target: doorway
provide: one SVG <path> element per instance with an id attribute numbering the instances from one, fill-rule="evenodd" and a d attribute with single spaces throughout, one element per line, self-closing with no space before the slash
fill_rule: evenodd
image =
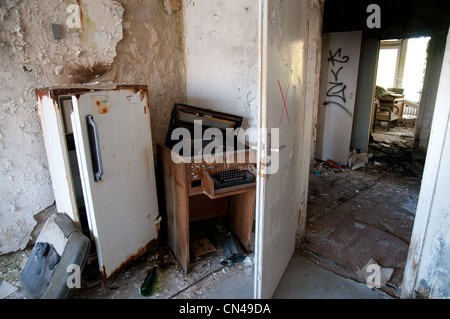
<path id="1" fill-rule="evenodd" d="M 374 97 L 380 99 L 373 104 L 382 109 L 390 107 L 397 111 L 398 118 L 391 123 L 376 120 L 373 108 L 367 151 L 359 149 L 349 153 L 349 158 L 353 155 L 357 161 L 365 164 L 358 167 L 348 165 L 336 166 L 322 160 L 313 160 L 310 169 L 306 231 L 305 240 L 299 250 L 301 254 L 335 273 L 365 284 L 368 277 L 361 272 L 370 264 L 377 264 L 390 275 L 381 284 L 381 290 L 394 297 L 400 297 L 403 278 L 420 190 L 425 155 L 414 151 L 414 137 L 426 67 L 427 47 L 430 37 L 412 39 L 380 41 L 378 67 L 375 76 Z"/>
<path id="2" fill-rule="evenodd" d="M 380 42 L 376 80 L 374 107 L 374 114 L 371 137 L 372 141 L 391 148 L 409 150 L 413 149 L 416 124 L 418 118 L 420 102 L 424 85 L 424 80 L 427 61 L 427 48 L 431 37 L 419 37 L 417 38 L 384 40 Z"/>

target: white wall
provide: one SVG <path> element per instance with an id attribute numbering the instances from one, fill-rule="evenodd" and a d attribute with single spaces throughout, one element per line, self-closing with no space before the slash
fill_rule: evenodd
<path id="1" fill-rule="evenodd" d="M 448 196 L 450 187 L 450 96 L 450 32 L 447 38 L 439 85 L 436 95 L 436 102 L 426 160 L 416 215 L 407 262 L 405 269 L 404 280 L 402 290 L 402 297 L 414 297 L 415 290 L 422 296 L 430 298 L 450 298 L 450 197 Z"/>
<path id="2" fill-rule="evenodd" d="M 256 130 L 250 137 L 249 142 L 253 144 L 257 143 L 258 107 L 257 103 L 258 89 L 258 4 L 258 0 L 245 1 L 239 0 L 185 0 L 185 27 L 186 90 L 187 104 L 194 106 L 208 108 L 217 111 L 243 116 L 248 119 L 248 126 Z"/>
<path id="3" fill-rule="evenodd" d="M 323 34 L 322 63 L 318 112 L 318 124 L 316 150 L 316 157 L 324 161 L 329 159 L 346 166 L 350 147 L 357 85 L 362 33 L 361 31 L 347 32 L 327 33 Z"/>
<path id="4" fill-rule="evenodd" d="M 430 37 L 421 37 L 419 38 L 412 38 L 407 40 L 407 50 L 404 65 L 404 71 L 401 88 L 404 88 L 404 92 L 405 98 L 411 101 L 418 102 L 420 101 L 420 93 L 423 89 L 423 83 L 426 66 L 427 51 L 427 47 Z"/>

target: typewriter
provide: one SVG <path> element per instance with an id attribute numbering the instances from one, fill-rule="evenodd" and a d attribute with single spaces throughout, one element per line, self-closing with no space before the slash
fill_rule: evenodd
<path id="1" fill-rule="evenodd" d="M 243 121 L 242 117 L 238 116 L 183 104 L 176 103 L 173 108 L 171 115 L 168 132 L 166 137 L 165 146 L 184 158 L 186 163 L 186 169 L 189 181 L 189 195 L 203 191 L 212 187 L 216 190 L 223 189 L 240 185 L 255 183 L 255 173 L 249 165 L 252 161 L 248 145 L 239 141 L 235 135 L 231 138 L 226 135 L 241 127 Z M 213 163 L 206 161 L 202 155 L 209 145 L 214 142 L 221 147 L 212 148 L 211 156 L 217 156 L 218 153 L 224 153 L 223 161 Z M 222 141 L 215 141 L 216 136 L 208 138 L 205 134 L 206 131 L 212 128 L 221 132 Z M 186 140 L 184 136 L 180 136 L 172 133 L 178 128 L 182 128 L 191 138 Z M 247 152 L 247 157 L 244 163 L 239 163 L 237 159 L 238 151 Z M 226 144 L 233 140 L 233 149 L 230 162 L 230 145 Z M 197 125 L 201 122 L 201 126 Z"/>

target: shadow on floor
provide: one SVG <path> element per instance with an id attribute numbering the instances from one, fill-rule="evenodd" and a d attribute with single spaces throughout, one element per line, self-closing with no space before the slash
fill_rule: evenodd
<path id="1" fill-rule="evenodd" d="M 380 290 L 368 288 L 366 284 L 356 282 L 338 275 L 330 271 L 323 268 L 317 264 L 298 254 L 294 254 L 273 296 L 274 299 L 391 299 L 391 297 Z"/>

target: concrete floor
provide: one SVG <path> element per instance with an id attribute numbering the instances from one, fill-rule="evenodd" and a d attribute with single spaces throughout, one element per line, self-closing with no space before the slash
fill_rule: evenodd
<path id="1" fill-rule="evenodd" d="M 377 289 L 371 289 L 365 284 L 356 282 L 350 279 L 345 278 L 323 268 L 319 265 L 298 254 L 294 254 L 273 296 L 273 299 L 392 299 L 389 295 Z"/>
<path id="2" fill-rule="evenodd" d="M 372 157 L 366 167 L 353 171 L 347 168 L 336 170 L 319 161 L 312 163 L 309 184 L 308 204 L 305 241 L 299 249 L 302 254 L 315 262 L 320 262 L 321 266 L 341 276 L 365 284 L 365 280 L 356 273 L 372 260 L 382 267 L 393 269 L 392 277 L 380 288 L 390 296 L 400 297 L 404 268 L 407 257 L 421 183 L 422 158 L 407 147 L 412 129 L 401 127 L 392 129 L 388 134 L 378 128 L 369 149 Z"/>
<path id="3" fill-rule="evenodd" d="M 254 293 L 254 286 L 253 255 L 249 255 L 245 261 L 234 264 L 233 268 L 216 264 L 220 259 L 220 253 L 212 254 L 198 261 L 190 274 L 186 274 L 174 263 L 170 253 L 164 255 L 162 250 L 159 254 L 150 254 L 117 274 L 114 279 L 106 283 L 93 284 L 84 280 L 82 289 L 76 289 L 70 294 L 69 299 L 146 299 L 139 294 L 139 286 L 145 276 L 145 272 L 152 264 L 159 264 L 158 279 L 155 292 L 147 299 L 253 299 Z M 294 254 L 272 298 L 277 299 L 362 299 L 389 298 L 386 294 L 378 290 L 369 289 L 366 285 L 338 275 L 324 268 L 318 263 L 298 254 Z M 6 298 L 11 299 L 22 299 L 26 297 L 20 287 L 20 283 L 12 278 L 20 273 L 20 267 L 18 267 L 15 276 L 12 271 L 8 279 L 19 289 Z M 14 258 L 23 265 L 26 261 L 26 254 L 16 254 Z M 93 286 L 87 287 L 87 283 Z"/>
<path id="4" fill-rule="evenodd" d="M 365 284 L 356 282 L 350 279 L 345 278 L 321 267 L 317 262 L 313 262 L 298 254 L 294 254 L 273 296 L 273 299 L 391 299 L 392 297 L 380 290 L 370 288 Z M 209 289 L 197 297 L 201 299 L 252 299 L 254 295 L 254 276 L 252 271 L 250 276 L 243 272 L 238 271 L 229 276 L 224 280 L 217 280 L 217 283 L 213 285 L 209 284 Z M 203 285 L 201 284 L 188 288 L 194 290 L 199 288 Z M 184 298 L 182 294 L 177 298 Z M 211 280 L 206 277 L 206 281 Z"/>
<path id="5" fill-rule="evenodd" d="M 370 288 L 365 284 L 356 282 L 350 279 L 343 277 L 321 267 L 317 262 L 313 262 L 298 254 L 294 254 L 273 296 L 273 299 L 391 299 L 392 297 L 380 290 Z M 244 272 L 238 271 L 233 273 L 221 280 L 217 280 L 215 284 L 211 284 L 211 278 L 205 278 L 205 281 L 210 281 L 208 285 L 209 289 L 197 296 L 200 299 L 252 299 L 254 295 L 253 287 L 254 283 L 254 279 L 253 270 L 250 276 Z M 207 283 L 200 283 L 188 288 L 192 291 L 199 289 Z M 180 294 L 176 298 L 186 298 L 187 295 Z"/>
<path id="6" fill-rule="evenodd" d="M 159 273 L 157 288 L 154 293 L 149 299 L 253 299 L 254 293 L 253 289 L 254 279 L 253 265 L 248 264 L 244 261 L 236 264 L 233 268 L 220 267 L 206 274 L 198 272 L 188 276 L 178 272 L 176 267 L 166 268 Z M 366 285 L 338 275 L 324 268 L 316 262 L 298 254 L 294 254 L 273 296 L 274 299 L 370 299 L 391 298 L 380 290 L 369 289 Z M 96 285 L 90 288 L 85 287 L 74 291 L 68 298 L 83 299 L 146 299 L 139 294 L 138 288 L 147 266 L 149 257 L 119 273 L 115 279 L 109 283 Z M 20 283 L 13 281 L 10 276 L 9 280 L 19 288 L 6 299 L 22 299 L 26 297 L 20 288 Z"/>

